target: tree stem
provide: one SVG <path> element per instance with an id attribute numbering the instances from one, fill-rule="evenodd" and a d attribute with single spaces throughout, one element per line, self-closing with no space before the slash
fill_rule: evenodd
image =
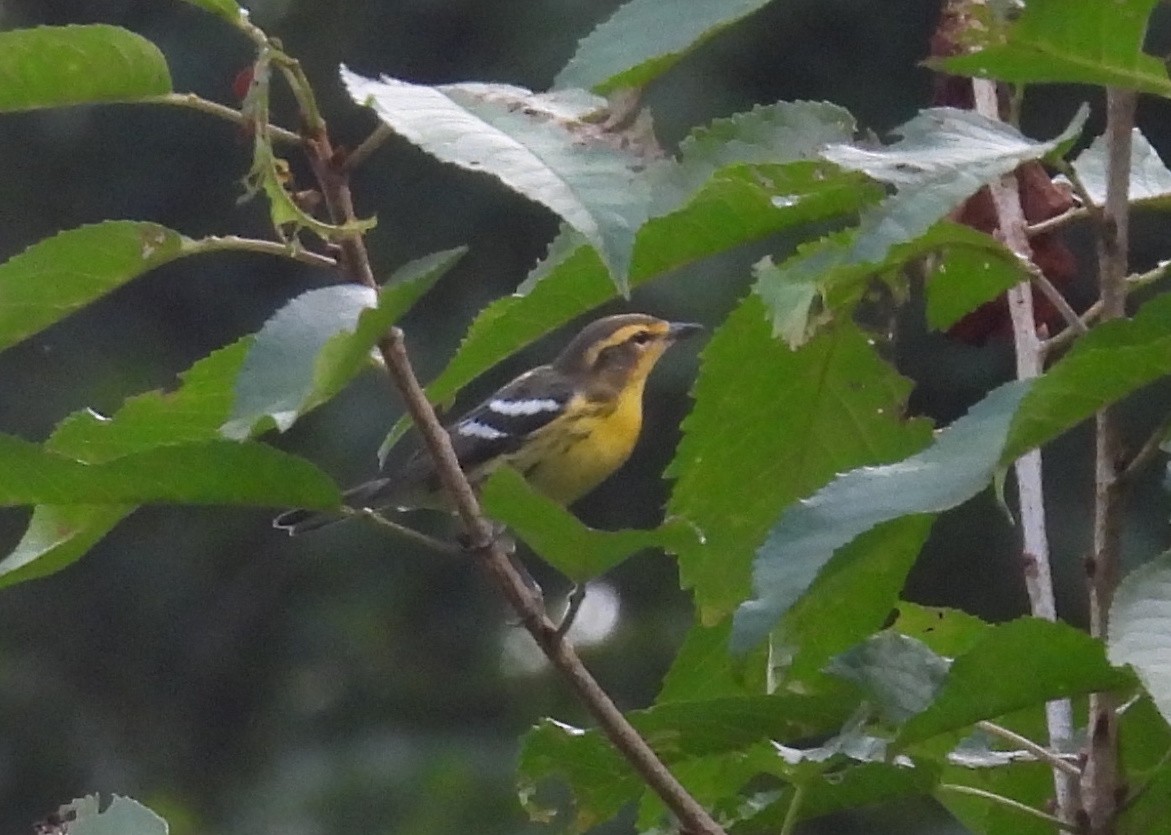
<path id="1" fill-rule="evenodd" d="M 1096 235 L 1099 278 L 1100 321 L 1124 318 L 1129 257 L 1129 185 L 1136 93 L 1111 87 L 1107 91 L 1107 119 L 1105 135 L 1107 146 L 1106 197 Z M 1124 507 L 1124 483 L 1119 477 L 1123 465 L 1116 409 L 1108 408 L 1097 413 L 1095 425 L 1095 496 L 1092 553 L 1086 564 L 1089 591 L 1091 635 L 1106 639 L 1111 605 L 1120 577 L 1122 518 Z M 1086 764 L 1080 786 L 1088 835 L 1112 835 L 1119 807 L 1118 733 L 1115 695 L 1108 693 L 1097 693 L 1090 696 L 1089 738 Z"/>
<path id="2" fill-rule="evenodd" d="M 1041 453 L 1033 449 L 1014 463 L 1018 492 L 1025 585 L 1033 615 L 1051 621 L 1057 620 L 1045 518 Z M 1037 333 L 1031 284 L 1026 280 L 1010 289 L 1007 294 L 1012 323 L 1018 379 L 1032 379 L 1042 374 L 1045 348 Z M 1033 261 L 1016 179 L 1013 174 L 989 185 L 1001 236 L 1008 247 L 1034 272 L 1038 269 Z M 1068 700 L 1056 700 L 1045 705 L 1050 746 L 1055 748 L 1073 736 L 1072 706 Z M 1072 823 L 1077 805 L 1077 777 L 1055 767 L 1053 773 L 1058 812 L 1061 820 Z M 977 111 L 989 118 L 1000 119 L 996 82 L 973 79 L 973 92 Z"/>

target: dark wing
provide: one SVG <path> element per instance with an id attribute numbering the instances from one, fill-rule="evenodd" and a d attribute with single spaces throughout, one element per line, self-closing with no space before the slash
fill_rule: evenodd
<path id="1" fill-rule="evenodd" d="M 516 378 L 446 428 L 451 438 L 455 453 L 465 472 L 470 472 L 486 462 L 519 449 L 530 435 L 560 416 L 573 394 L 573 385 L 564 375 L 548 366 L 541 366 Z M 409 486 L 429 494 L 441 489 L 430 456 L 421 449 L 386 480 L 387 484 L 378 493 L 398 492 Z"/>
<path id="2" fill-rule="evenodd" d="M 574 391 L 572 384 L 564 375 L 548 366 L 541 366 L 522 375 L 503 387 L 456 422 L 447 427 L 457 456 L 465 470 L 470 470 L 498 456 L 514 452 L 535 432 L 550 423 L 562 414 Z"/>

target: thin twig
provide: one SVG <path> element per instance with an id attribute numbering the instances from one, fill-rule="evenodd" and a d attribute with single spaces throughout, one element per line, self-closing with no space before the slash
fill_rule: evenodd
<path id="1" fill-rule="evenodd" d="M 1039 760 L 1048 764 L 1053 768 L 1076 778 L 1080 776 L 1080 771 L 1077 766 L 1054 751 L 1041 745 L 1034 741 L 1009 729 L 989 721 L 979 721 L 977 727 L 989 734 L 999 737 L 1030 752 Z"/>
<path id="2" fill-rule="evenodd" d="M 182 107 L 195 110 L 230 121 L 245 129 L 250 129 L 252 124 L 249 118 L 236 109 L 201 97 L 193 93 L 172 93 L 136 99 L 134 103 L 157 104 Z M 288 144 L 300 144 L 302 138 L 295 132 L 270 124 L 266 129 L 272 139 Z"/>
<path id="3" fill-rule="evenodd" d="M 1077 834 L 1079 830 L 1075 824 L 1068 822 L 1008 797 L 974 787 L 956 784 L 942 783 L 937 786 L 937 791 L 947 792 L 975 797 L 990 801 L 1007 808 L 1014 810 L 1050 824 L 1062 830 Z"/>
<path id="4" fill-rule="evenodd" d="M 1154 460 L 1161 450 L 1171 427 L 1171 415 L 1164 418 L 1148 437 L 1144 443 L 1117 476 L 1117 480 L 1120 485 L 1132 483 L 1145 467 Z"/>
<path id="5" fill-rule="evenodd" d="M 1137 97 L 1133 91 L 1111 88 L 1107 89 L 1106 147 L 1106 195 L 1096 236 L 1099 277 L 1100 320 L 1104 322 L 1125 317 L 1129 252 L 1129 193 L 1132 135 Z M 1092 553 L 1087 562 L 1091 635 L 1106 640 L 1110 609 L 1121 573 L 1122 529 L 1125 492 L 1119 478 L 1121 459 L 1120 433 L 1114 408 L 1105 408 L 1096 415 L 1095 492 Z M 1081 794 L 1088 835 L 1108 835 L 1114 832 L 1119 800 L 1118 724 L 1115 712 L 1117 700 L 1113 693 L 1090 694 L 1089 741 L 1081 785 Z"/>
<path id="6" fill-rule="evenodd" d="M 559 636 L 565 636 L 572 627 L 586 596 L 588 586 L 584 583 L 574 584 L 567 598 L 567 603 L 565 612 L 557 629 Z"/>
<path id="7" fill-rule="evenodd" d="M 378 148 L 394 134 L 394 130 L 384 123 L 380 123 L 373 132 L 369 135 L 351 152 L 347 155 L 342 165 L 342 170 L 347 173 L 352 172 L 365 162 Z"/>
<path id="8" fill-rule="evenodd" d="M 1088 333 L 1088 328 L 1061 293 L 1035 263 L 1031 261 L 1028 264 L 1028 272 L 1033 282 L 1062 316 L 1068 327 L 1072 329 L 1077 333 Z M 1039 346 L 1041 349 L 1043 354 L 1043 346 Z"/>
<path id="9" fill-rule="evenodd" d="M 442 486 L 453 503 L 467 539 L 468 550 L 478 558 L 551 663 L 568 682 L 609 740 L 679 820 L 683 829 L 692 835 L 724 835 L 722 828 L 670 772 L 647 742 L 643 739 L 585 667 L 571 645 L 558 634 L 557 626 L 549 619 L 537 594 L 529 587 L 499 543 L 492 524 L 484 517 L 476 496 L 455 455 L 449 434 L 443 429 L 415 374 L 406 353 L 402 331 L 395 327 L 377 345 L 392 382 L 404 401 L 436 468 Z M 341 225 L 355 218 L 347 173 L 338 165 L 334 150 L 300 67 L 294 62 L 283 68 L 292 84 L 305 86 L 296 94 L 306 125 L 306 152 L 333 222 Z M 351 281 L 371 287 L 376 287 L 368 255 L 360 233 L 339 240 L 340 267 Z"/>
<path id="10" fill-rule="evenodd" d="M 1040 449 L 1034 449 L 1014 462 L 1022 533 L 1022 549 L 1025 560 L 1024 580 L 1032 615 L 1051 621 L 1056 620 L 1056 608 L 1047 535 Z M 1032 288 L 1027 281 L 1010 288 L 1007 295 L 1012 323 L 1018 379 L 1033 379 L 1043 372 L 1044 352 L 1035 323 Z M 1016 177 L 1011 174 L 989 184 L 1001 237 L 1010 250 L 1027 266 L 1030 274 L 1038 272 L 1025 231 L 1026 226 Z M 1050 701 L 1046 705 L 1047 728 L 1050 746 L 1073 737 L 1072 705 L 1068 699 Z M 1076 779 L 1056 767 L 1053 772 L 1057 807 L 1062 820 L 1073 821 L 1076 803 Z M 1000 118 L 996 82 L 974 79 L 972 83 L 976 110 L 989 119 Z"/>
<path id="11" fill-rule="evenodd" d="M 210 236 L 193 241 L 193 249 L 202 252 L 227 251 L 246 251 L 272 255 L 289 259 L 312 266 L 332 270 L 337 269 L 337 261 L 331 257 L 310 251 L 299 245 L 269 240 L 246 238 L 235 236 Z"/>
<path id="12" fill-rule="evenodd" d="M 796 783 L 794 786 L 794 792 L 787 808 L 783 823 L 778 835 L 791 835 L 795 831 L 798 820 L 799 813 L 805 799 L 806 787 L 805 783 Z"/>
<path id="13" fill-rule="evenodd" d="M 1068 327 L 1049 339 L 1042 342 L 1040 347 L 1045 356 L 1062 349 L 1084 333 L 1084 330 Z M 1102 308 L 1101 301 L 1093 303 L 1078 319 L 1086 328 L 1096 320 L 1101 313 Z"/>
<path id="14" fill-rule="evenodd" d="M 1088 209 L 1081 207 L 1074 207 L 1060 214 L 1042 221 L 1037 222 L 1026 227 L 1025 232 L 1027 236 L 1031 238 L 1057 230 L 1089 215 Z"/>
<path id="15" fill-rule="evenodd" d="M 365 508 L 353 512 L 353 515 L 366 519 L 376 525 L 387 529 L 399 536 L 410 540 L 438 553 L 454 556 L 462 555 L 465 551 L 457 545 L 431 536 L 408 526 L 397 523 L 371 508 Z"/>

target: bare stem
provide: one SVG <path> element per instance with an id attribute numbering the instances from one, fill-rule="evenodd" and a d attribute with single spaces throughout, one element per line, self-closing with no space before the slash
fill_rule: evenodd
<path id="1" fill-rule="evenodd" d="M 434 463 L 444 489 L 452 501 L 467 538 L 469 551 L 478 559 L 554 667 L 564 677 L 612 744 L 679 820 L 688 835 L 724 835 L 722 828 L 676 779 L 588 671 L 573 648 L 546 614 L 538 594 L 519 572 L 495 535 L 494 527 L 483 514 L 477 498 L 456 457 L 448 434 L 442 427 L 411 366 L 401 330 L 393 327 L 378 346 L 392 383 L 402 397 Z M 299 65 L 292 61 L 283 67 L 291 84 L 307 88 L 297 92 L 297 100 L 310 111 L 302 113 L 308 133 L 303 143 L 333 222 L 340 225 L 353 221 L 355 216 L 347 171 L 339 163 L 323 121 L 312 105 L 312 96 Z M 341 270 L 352 281 L 372 288 L 376 286 L 366 248 L 359 232 L 339 240 Z"/>
<path id="2" fill-rule="evenodd" d="M 1099 277 L 1100 320 L 1109 321 L 1125 316 L 1129 254 L 1129 184 L 1131 161 L 1131 134 L 1134 123 L 1136 93 L 1111 87 L 1107 91 L 1107 118 L 1105 135 L 1107 146 L 1106 197 L 1096 235 Z M 1095 495 L 1092 553 L 1087 562 L 1091 634 L 1105 640 L 1110 608 L 1120 577 L 1122 516 L 1124 508 L 1124 485 L 1119 476 L 1122 464 L 1120 437 L 1114 408 L 1101 410 L 1096 416 Z M 1115 695 L 1097 692 L 1090 697 L 1089 741 L 1081 788 L 1088 835 L 1110 835 L 1114 833 L 1119 801 L 1118 733 Z"/>
<path id="3" fill-rule="evenodd" d="M 956 784 L 943 783 L 937 786 L 937 791 L 970 796 L 980 798 L 1014 810 L 1050 824 L 1064 831 L 1075 833 L 1080 832 L 1074 824 L 1062 820 L 1018 801 L 995 793 L 974 787 Z"/>
<path id="4" fill-rule="evenodd" d="M 236 109 L 201 97 L 193 93 L 170 93 L 162 95 L 148 97 L 136 100 L 136 103 L 157 104 L 182 107 L 199 111 L 234 123 L 245 129 L 250 129 L 252 124 L 249 118 Z M 268 134 L 275 140 L 288 144 L 299 144 L 301 140 L 300 136 L 294 132 L 274 125 L 267 125 Z"/>
<path id="5" fill-rule="evenodd" d="M 397 523 L 375 510 L 369 508 L 365 508 L 359 511 L 354 511 L 352 515 L 366 519 L 378 526 L 386 529 L 401 537 L 412 541 L 438 553 L 455 556 L 463 554 L 463 550 L 455 544 L 428 535 L 411 527 Z"/>
<path id="6" fill-rule="evenodd" d="M 1059 754 L 1012 730 L 985 720 L 977 723 L 977 727 L 991 735 L 997 736 L 1029 752 L 1040 761 L 1047 763 L 1053 768 L 1075 778 L 1079 778 L 1081 773 L 1077 766 L 1064 758 Z"/>
<path id="7" fill-rule="evenodd" d="M 806 787 L 804 783 L 794 784 L 794 792 L 787 808 L 779 835 L 791 835 L 795 831 L 798 820 L 799 813 L 804 801 L 806 792 Z"/>
<path id="8" fill-rule="evenodd" d="M 1089 211 L 1083 207 L 1077 207 L 1068 210 L 1057 216 L 1029 225 L 1026 229 L 1026 235 L 1030 238 L 1062 228 L 1089 215 Z"/>
<path id="9" fill-rule="evenodd" d="M 1022 535 L 1025 586 L 1033 615 L 1050 621 L 1057 620 L 1045 518 L 1041 453 L 1034 449 L 1017 460 L 1014 465 L 1016 475 Z M 1009 289 L 1007 295 L 1013 330 L 1018 379 L 1033 379 L 1043 371 L 1044 347 L 1038 336 L 1034 317 L 1032 288 L 1027 281 Z M 1001 235 L 1006 245 L 1027 267 L 1029 274 L 1040 272 L 1033 261 L 1015 175 L 1008 175 L 989 185 Z M 1051 747 L 1073 736 L 1072 706 L 1068 700 L 1057 700 L 1046 704 L 1047 729 Z M 1055 794 L 1061 819 L 1073 822 L 1076 804 L 1076 779 L 1065 771 L 1054 767 Z M 996 82 L 973 79 L 973 92 L 977 111 L 990 119 L 1000 118 Z"/>
<path id="10" fill-rule="evenodd" d="M 394 130 L 384 123 L 380 123 L 371 134 L 364 139 L 346 158 L 343 164 L 343 169 L 347 172 L 352 172 L 362 164 L 388 139 L 394 135 Z"/>
<path id="11" fill-rule="evenodd" d="M 231 251 L 245 251 L 271 255 L 286 258 L 319 268 L 333 270 L 337 268 L 336 260 L 327 256 L 312 252 L 296 244 L 234 236 L 211 236 L 194 241 L 191 247 L 202 252 Z"/>

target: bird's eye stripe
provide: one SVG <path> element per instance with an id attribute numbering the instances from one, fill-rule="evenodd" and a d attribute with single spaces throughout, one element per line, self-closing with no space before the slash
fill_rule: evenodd
<path id="1" fill-rule="evenodd" d="M 488 409 L 498 414 L 511 417 L 533 415 L 543 412 L 555 412 L 560 410 L 561 406 L 560 402 L 551 398 L 533 398 L 520 400 L 493 399 L 488 404 Z"/>
<path id="2" fill-rule="evenodd" d="M 500 430 L 481 422 L 474 420 L 466 420 L 457 425 L 457 430 L 461 435 L 489 440 L 497 440 L 506 436 L 508 433 Z"/>

